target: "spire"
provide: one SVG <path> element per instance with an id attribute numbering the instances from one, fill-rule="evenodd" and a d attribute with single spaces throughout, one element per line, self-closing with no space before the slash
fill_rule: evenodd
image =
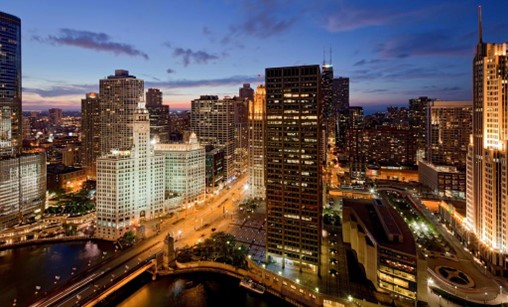
<path id="1" fill-rule="evenodd" d="M 478 8 L 478 41 L 479 43 L 483 43 L 482 38 L 482 14 L 481 5 L 479 5 Z"/>
<path id="2" fill-rule="evenodd" d="M 326 53 L 325 48 L 323 48 L 323 66 L 325 66 L 326 62 L 325 53 L 325 51 Z"/>
<path id="3" fill-rule="evenodd" d="M 329 64 L 332 65 L 332 48 L 331 46 L 329 51 L 330 53 L 330 59 Z"/>

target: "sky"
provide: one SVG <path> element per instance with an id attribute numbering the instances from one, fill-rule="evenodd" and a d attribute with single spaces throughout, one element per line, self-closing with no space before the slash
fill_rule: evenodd
<path id="1" fill-rule="evenodd" d="M 382 110 L 389 105 L 406 105 L 410 98 L 424 96 L 444 100 L 471 100 L 472 60 L 478 37 L 478 4 L 483 8 L 483 41 L 488 42 L 508 42 L 508 0 L 473 1 L 469 0 L 376 0 L 150 0 L 146 1 L 126 0 L 51 1 L 47 0 L 0 0 L 0 10 L 22 18 L 22 32 L 23 110 L 46 110 L 52 107 L 79 111 L 81 101 L 89 91 L 99 92 L 99 80 L 113 74 L 115 69 L 125 69 L 145 82 L 145 90 L 151 87 L 162 89 L 164 101 L 172 110 L 190 108 L 190 101 L 204 95 L 235 96 L 244 82 L 254 87 L 264 82 L 264 68 L 271 67 L 332 63 L 335 76 L 350 77 L 350 105 L 363 106 L 367 111 Z"/>

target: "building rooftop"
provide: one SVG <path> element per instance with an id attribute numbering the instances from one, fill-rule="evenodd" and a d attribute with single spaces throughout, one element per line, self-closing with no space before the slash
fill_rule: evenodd
<path id="1" fill-rule="evenodd" d="M 411 231 L 398 213 L 391 207 L 385 204 L 382 200 L 378 199 L 369 200 L 353 199 L 344 198 L 343 203 L 344 209 L 349 209 L 356 218 L 359 225 L 364 228 L 368 236 L 376 242 L 380 246 L 412 255 L 416 255 L 416 245 Z"/>

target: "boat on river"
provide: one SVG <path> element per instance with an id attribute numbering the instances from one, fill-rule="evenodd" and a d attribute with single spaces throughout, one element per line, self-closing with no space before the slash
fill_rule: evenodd
<path id="1" fill-rule="evenodd" d="M 246 277 L 244 277 L 240 282 L 240 286 L 241 286 L 250 290 L 256 293 L 262 294 L 265 292 L 266 288 L 261 284 L 256 282 L 250 278 Z"/>

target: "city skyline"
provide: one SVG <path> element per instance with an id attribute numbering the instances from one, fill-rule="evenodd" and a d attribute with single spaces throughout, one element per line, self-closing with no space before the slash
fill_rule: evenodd
<path id="1" fill-rule="evenodd" d="M 46 110 L 52 107 L 78 111 L 83 96 L 90 91 L 98 91 L 97 81 L 116 69 L 126 69 L 145 81 L 146 88 L 155 87 L 164 92 L 163 101 L 173 109 L 189 109 L 191 100 L 203 95 L 236 96 L 243 82 L 250 82 L 254 87 L 264 81 L 263 73 L 266 67 L 311 63 L 320 64 L 324 56 L 328 62 L 331 48 L 335 75 L 351 78 L 351 105 L 365 106 L 366 111 L 391 105 L 406 105 L 409 98 L 423 96 L 447 100 L 470 100 L 472 95 L 470 70 L 476 36 L 476 13 L 478 4 L 486 4 L 483 8 L 484 29 L 488 29 L 487 41 L 500 41 L 507 35 L 502 13 L 508 7 L 508 3 L 501 1 L 480 1 L 468 3 L 461 1 L 410 3 L 395 1 L 323 1 L 310 5 L 302 1 L 292 2 L 289 8 L 284 1 L 265 1 L 258 5 L 251 1 L 212 3 L 197 0 L 187 4 L 155 2 L 148 6 L 141 3 L 120 4 L 115 1 L 105 3 L 89 2 L 85 4 L 63 3 L 48 10 L 47 5 L 33 1 L 16 2 L 7 0 L 3 5 L 2 11 L 19 17 L 24 21 L 22 29 L 23 53 L 23 110 Z M 308 47 L 300 48 L 302 38 Z M 38 14 L 42 9 L 46 14 Z"/>

